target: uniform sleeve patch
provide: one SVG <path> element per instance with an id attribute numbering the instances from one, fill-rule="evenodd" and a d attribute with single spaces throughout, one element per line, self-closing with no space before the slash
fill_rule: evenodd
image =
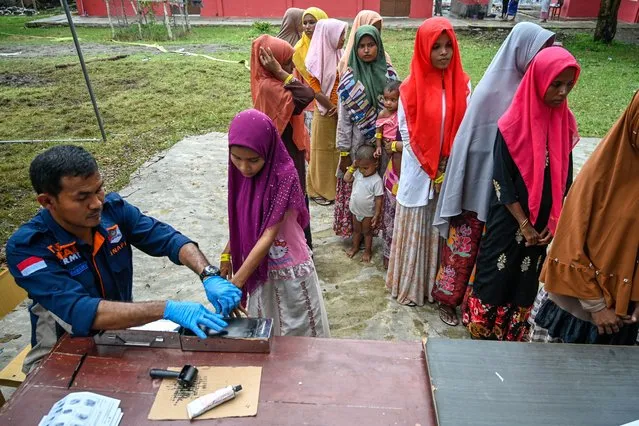
<path id="1" fill-rule="evenodd" d="M 46 262 L 41 257 L 32 256 L 18 263 L 17 267 L 20 272 L 22 276 L 28 276 L 37 271 L 43 269 L 47 267 Z"/>

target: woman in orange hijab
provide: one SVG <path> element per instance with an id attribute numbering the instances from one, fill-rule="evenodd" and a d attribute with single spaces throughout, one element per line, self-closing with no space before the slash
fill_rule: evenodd
<path id="1" fill-rule="evenodd" d="M 586 343 L 632 345 L 636 343 L 639 320 L 639 222 L 636 217 L 639 206 L 639 186 L 636 176 L 639 165 L 639 91 L 627 109 L 584 165 L 569 193 L 557 227 L 554 240 L 541 273 L 540 281 L 544 282 L 548 297 L 536 314 L 534 340 L 541 335 L 545 335 L 543 340 L 570 343 Z"/>
<path id="2" fill-rule="evenodd" d="M 306 191 L 306 168 L 305 163 L 306 147 L 310 145 L 310 139 L 304 123 L 303 111 L 313 100 L 315 95 L 314 91 L 293 76 L 293 47 L 284 40 L 267 35 L 263 35 L 254 40 L 252 45 L 251 64 L 251 91 L 253 102 L 253 107 L 269 116 L 276 126 L 289 154 L 292 158 L 300 180 L 303 190 Z M 305 232 L 308 245 L 312 248 L 312 241 L 310 227 L 306 227 Z"/>
<path id="3" fill-rule="evenodd" d="M 438 268 L 440 239 L 437 229 L 432 226 L 439 191 L 454 138 L 464 115 L 470 90 L 468 77 L 463 70 L 457 40 L 451 24 L 446 18 L 430 18 L 421 25 L 417 32 L 413 57 L 410 67 L 410 74 L 400 87 L 400 103 L 398 111 L 399 128 L 403 144 L 397 148 L 403 152 L 397 200 L 397 206 L 386 286 L 398 302 L 410 306 L 423 305 L 426 295 L 431 302 L 431 292 Z"/>

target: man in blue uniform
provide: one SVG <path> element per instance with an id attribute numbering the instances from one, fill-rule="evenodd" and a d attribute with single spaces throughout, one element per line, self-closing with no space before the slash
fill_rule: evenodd
<path id="1" fill-rule="evenodd" d="M 29 372 L 52 347 L 65 331 L 76 336 L 87 336 L 98 330 L 122 329 L 141 325 L 164 318 L 188 328 L 204 339 L 205 335 L 200 326 L 220 331 L 227 325 L 222 318 L 238 306 L 242 291 L 219 276 L 219 270 L 211 265 L 195 243 L 168 225 L 142 213 L 115 193 L 105 195 L 102 178 L 95 159 L 82 147 L 66 145 L 53 147 L 37 156 L 30 165 L 30 179 L 42 208 L 32 219 L 17 230 L 7 243 L 7 262 L 17 284 L 26 290 L 33 302 L 30 308 L 32 331 L 32 349 L 25 360 L 24 371 Z M 177 265 L 185 265 L 201 277 L 208 300 L 215 306 L 215 314 L 199 303 L 175 301 L 132 302 L 132 245 L 151 256 L 166 256 Z"/>

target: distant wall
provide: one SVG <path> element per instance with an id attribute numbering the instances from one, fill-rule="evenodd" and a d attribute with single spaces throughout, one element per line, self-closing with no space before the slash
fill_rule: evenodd
<path id="1" fill-rule="evenodd" d="M 341 18 L 354 18 L 359 11 L 366 9 L 380 12 L 380 0 L 203 0 L 200 16 L 205 17 L 267 17 L 274 18 L 283 16 L 286 10 L 291 7 L 307 8 L 313 6 L 323 9 L 330 17 Z M 106 7 L 103 0 L 77 0 L 79 14 L 93 16 L 107 16 Z M 409 18 L 427 18 L 432 16 L 433 0 L 411 0 Z M 130 1 L 125 1 L 125 13 L 130 16 L 135 14 Z M 162 11 L 161 7 L 155 10 Z"/>
<path id="2" fill-rule="evenodd" d="M 561 17 L 567 19 L 595 19 L 597 18 L 600 6 L 600 0 L 565 0 L 561 12 Z M 622 0 L 621 3 L 618 14 L 618 20 L 622 22 L 633 23 L 639 23 L 639 0 Z"/>

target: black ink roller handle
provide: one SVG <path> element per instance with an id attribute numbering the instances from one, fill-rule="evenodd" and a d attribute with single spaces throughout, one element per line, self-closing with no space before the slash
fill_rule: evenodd
<path id="1" fill-rule="evenodd" d="M 173 378 L 177 379 L 180 375 L 180 371 L 174 371 L 158 369 L 151 369 L 150 372 L 150 377 L 153 378 Z"/>

